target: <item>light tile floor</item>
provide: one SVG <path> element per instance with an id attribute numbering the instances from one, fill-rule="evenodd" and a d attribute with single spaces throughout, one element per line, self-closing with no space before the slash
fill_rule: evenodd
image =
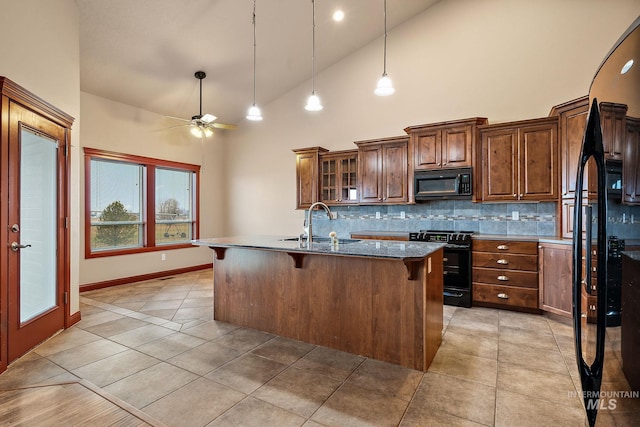
<path id="1" fill-rule="evenodd" d="M 480 308 L 465 309 L 445 306 L 445 330 L 442 344 L 428 372 L 424 373 L 350 354 L 212 320 L 213 292 L 212 271 L 203 271 L 80 294 L 82 319 L 78 324 L 52 338 L 11 365 L 0 377 L 0 414 L 11 413 L 16 424 L 49 425 L 50 420 L 24 416 L 31 406 L 13 397 L 17 390 L 33 389 L 46 384 L 73 383 L 88 384 L 121 407 L 139 411 L 147 423 L 174 426 L 585 426 L 582 404 L 575 390 L 580 389 L 574 354 L 571 326 L 543 316 Z M 615 391 L 630 390 L 620 368 L 620 328 L 608 328 L 604 390 Z M 621 398 L 616 400 L 615 407 L 599 411 L 598 426 L 640 426 L 640 399 Z M 41 407 L 57 407 L 61 402 L 39 397 Z M 65 417 L 66 425 L 82 424 L 82 418 Z"/>

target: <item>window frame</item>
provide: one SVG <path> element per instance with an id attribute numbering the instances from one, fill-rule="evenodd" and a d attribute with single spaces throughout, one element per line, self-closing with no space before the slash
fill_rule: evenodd
<path id="1" fill-rule="evenodd" d="M 170 169 L 191 172 L 193 176 L 195 188 L 192 195 L 193 223 L 193 239 L 199 239 L 200 221 L 200 165 L 191 164 L 128 154 L 112 152 L 88 147 L 84 147 L 84 179 L 85 191 L 84 216 L 85 224 L 84 229 L 85 259 L 161 251 L 194 247 L 190 242 L 181 243 L 156 245 L 155 234 L 156 227 L 155 178 L 156 168 Z M 107 249 L 92 252 L 91 240 L 91 163 L 94 159 L 127 163 L 143 166 L 142 210 L 142 247 Z"/>

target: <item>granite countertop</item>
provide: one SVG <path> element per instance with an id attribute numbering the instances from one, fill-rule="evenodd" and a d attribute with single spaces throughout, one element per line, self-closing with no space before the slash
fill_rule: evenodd
<path id="1" fill-rule="evenodd" d="M 225 248 L 238 248 L 267 250 L 305 254 L 324 254 L 329 255 L 396 259 L 401 260 L 423 258 L 444 247 L 444 243 L 412 242 L 360 240 L 352 243 L 341 243 L 335 246 L 328 242 L 312 242 L 311 247 L 307 248 L 306 242 L 301 246 L 297 240 L 282 240 L 293 238 L 289 236 L 231 236 L 233 237 L 211 238 L 201 239 L 192 241 L 192 245 Z"/>

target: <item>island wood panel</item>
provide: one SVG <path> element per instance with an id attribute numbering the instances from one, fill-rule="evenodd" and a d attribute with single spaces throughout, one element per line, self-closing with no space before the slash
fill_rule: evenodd
<path id="1" fill-rule="evenodd" d="M 426 272 L 427 262 L 421 262 L 416 270 L 415 280 L 409 280 L 406 267 L 401 260 L 305 254 L 300 268 L 294 268 L 293 260 L 286 252 L 237 248 L 227 248 L 223 260 L 214 259 L 214 319 L 223 321 L 408 367 L 426 371 L 440 344 L 442 328 L 442 249 L 430 255 L 432 272 Z"/>

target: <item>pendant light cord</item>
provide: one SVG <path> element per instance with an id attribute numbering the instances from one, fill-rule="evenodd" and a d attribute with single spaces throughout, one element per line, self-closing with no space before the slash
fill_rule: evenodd
<path id="1" fill-rule="evenodd" d="M 383 76 L 386 76 L 386 60 L 387 52 L 386 54 L 387 48 L 387 19 L 386 14 L 387 6 L 386 8 L 387 2 L 388 1 L 384 0 L 384 43 L 383 64 Z"/>
<path id="2" fill-rule="evenodd" d="M 252 17 L 253 29 L 253 105 L 256 106 L 256 12 L 255 14 L 256 8 L 256 0 L 254 0 L 253 5 L 253 13 Z"/>
<path id="3" fill-rule="evenodd" d="M 311 0 L 312 4 L 312 94 L 315 94 L 315 0 Z"/>

